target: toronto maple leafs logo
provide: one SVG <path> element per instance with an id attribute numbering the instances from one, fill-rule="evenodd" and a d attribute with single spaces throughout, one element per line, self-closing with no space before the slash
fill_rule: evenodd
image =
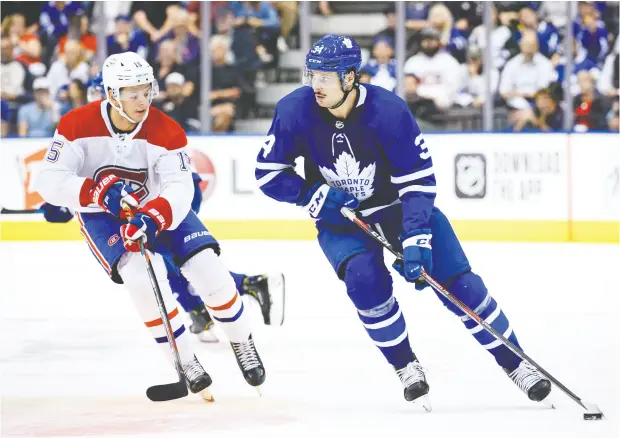
<path id="1" fill-rule="evenodd" d="M 354 156 L 346 152 L 342 152 L 335 162 L 335 172 L 327 167 L 319 166 L 319 170 L 327 182 L 330 186 L 344 190 L 362 201 L 372 196 L 374 192 L 373 186 L 376 166 L 376 164 L 372 163 L 365 167 L 360 172 L 360 163 L 356 160 Z"/>

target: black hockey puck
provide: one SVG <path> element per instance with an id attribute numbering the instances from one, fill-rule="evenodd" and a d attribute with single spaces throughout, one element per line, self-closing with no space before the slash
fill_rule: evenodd
<path id="1" fill-rule="evenodd" d="M 597 413 L 584 413 L 583 416 L 584 420 L 599 420 L 603 418 L 603 413 L 601 412 Z"/>

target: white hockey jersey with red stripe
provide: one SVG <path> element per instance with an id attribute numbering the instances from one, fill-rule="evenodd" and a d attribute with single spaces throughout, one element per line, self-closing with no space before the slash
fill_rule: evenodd
<path id="1" fill-rule="evenodd" d="M 122 134 L 114 132 L 107 110 L 107 101 L 97 101 L 71 111 L 62 117 L 47 153 L 44 164 L 35 179 L 35 187 L 42 197 L 51 204 L 72 208 L 80 212 L 94 212 L 103 211 L 95 204 L 90 204 L 88 193 L 94 182 L 105 175 L 114 174 L 132 186 L 140 199 L 142 206 L 149 201 L 156 199 L 157 208 L 168 217 L 167 229 L 175 229 L 190 211 L 194 190 L 188 156 L 186 151 L 187 139 L 184 131 L 174 120 L 156 108 L 151 107 L 148 116 L 132 133 Z"/>

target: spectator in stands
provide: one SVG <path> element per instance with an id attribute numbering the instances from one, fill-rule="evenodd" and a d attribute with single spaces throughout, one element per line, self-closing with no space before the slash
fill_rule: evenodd
<path id="1" fill-rule="evenodd" d="M 247 26 L 254 30 L 254 34 L 258 43 L 257 48 L 257 53 L 261 60 L 265 64 L 272 64 L 278 55 L 277 40 L 280 33 L 280 21 L 276 10 L 269 2 L 247 1 L 231 1 L 230 4 L 235 16 L 235 27 L 242 27 Z"/>
<path id="2" fill-rule="evenodd" d="M 163 111 L 179 123 L 184 130 L 188 132 L 196 132 L 200 130 L 200 123 L 197 116 L 197 106 L 189 102 L 183 94 L 183 87 L 186 80 L 181 73 L 173 72 L 168 75 L 165 80 L 166 90 L 166 98 L 158 103 L 157 107 Z"/>
<path id="3" fill-rule="evenodd" d="M 42 33 L 46 38 L 44 50 L 43 64 L 48 65 L 54 53 L 58 42 L 61 37 L 67 34 L 70 20 L 70 17 L 84 12 L 82 6 L 82 2 L 72 1 L 68 2 L 64 1 L 50 1 L 43 5 L 39 21 Z"/>
<path id="4" fill-rule="evenodd" d="M 525 29 L 534 30 L 537 34 L 538 38 L 539 52 L 551 60 L 555 68 L 559 61 L 558 46 L 560 37 L 558 32 L 554 25 L 543 20 L 539 20 L 536 12 L 529 3 L 524 3 L 519 12 L 520 30 L 517 34 L 517 40 L 520 41 L 521 37 L 521 31 Z"/>
<path id="5" fill-rule="evenodd" d="M 40 62 L 41 50 L 41 43 L 37 34 L 33 32 L 27 32 L 26 27 L 26 23 L 24 15 L 20 14 L 13 14 L 5 18 L 2 22 L 2 34 L 9 38 L 15 49 L 14 50 L 15 59 L 22 64 L 27 67 L 33 63 Z"/>
<path id="6" fill-rule="evenodd" d="M 65 45 L 65 51 L 64 55 L 59 57 L 51 66 L 47 75 L 50 85 L 49 90 L 52 96 L 56 98 L 59 89 L 63 86 L 68 85 L 71 80 L 78 79 L 84 83 L 88 82 L 89 74 L 89 67 L 85 60 L 82 47 L 78 41 L 72 40 L 68 40 Z"/>
<path id="7" fill-rule="evenodd" d="M 200 41 L 196 36 L 189 32 L 190 17 L 188 12 L 184 9 L 180 9 L 173 20 L 173 25 L 172 30 L 162 37 L 158 42 L 158 45 L 161 41 L 170 40 L 174 40 L 182 64 L 191 64 L 198 65 L 200 61 Z"/>
<path id="8" fill-rule="evenodd" d="M 597 85 L 597 87 L 600 93 L 606 96 L 612 97 L 617 99 L 620 94 L 619 76 L 620 74 L 620 39 L 617 38 L 614 51 L 607 56 L 599 79 Z"/>
<path id="9" fill-rule="evenodd" d="M 181 73 L 185 79 L 182 91 L 183 95 L 188 98 L 194 94 L 198 78 L 196 67 L 189 65 L 180 64 L 178 56 L 177 46 L 175 40 L 165 40 L 159 45 L 158 52 L 158 60 L 152 64 L 155 77 L 158 81 L 160 92 L 157 100 L 163 100 L 167 97 L 165 91 L 166 87 L 165 80 L 169 74 L 174 72 Z"/>
<path id="10" fill-rule="evenodd" d="M 122 53 L 128 51 L 135 52 L 146 60 L 148 53 L 148 44 L 144 33 L 140 30 L 134 28 L 131 18 L 127 15 L 118 15 L 115 20 L 115 28 L 114 33 L 106 36 L 107 52 L 108 57 L 113 54 Z"/>
<path id="11" fill-rule="evenodd" d="M 485 101 L 486 81 L 484 75 L 483 57 L 480 48 L 473 46 L 469 46 L 467 55 L 466 68 L 464 87 L 458 95 L 456 102 L 463 107 L 481 108 Z M 496 68 L 491 68 L 491 100 L 496 93 L 499 81 L 499 73 Z"/>
<path id="12" fill-rule="evenodd" d="M 601 71 L 598 65 L 593 61 L 587 57 L 587 52 L 580 44 L 578 40 L 574 39 L 573 42 L 573 50 L 572 54 L 573 58 L 573 70 L 570 76 L 570 89 L 572 95 L 577 95 L 580 91 L 579 85 L 577 79 L 577 74 L 582 71 L 586 71 L 590 73 L 594 79 L 599 79 Z M 562 84 L 566 78 L 566 73 L 565 69 L 567 60 L 565 55 L 561 55 L 559 64 L 556 67 L 557 77 L 556 81 Z"/>
<path id="13" fill-rule="evenodd" d="M 274 5 L 280 16 L 280 36 L 278 39 L 277 45 L 280 52 L 284 52 L 288 51 L 287 38 L 297 22 L 298 18 L 298 3 L 295 1 L 275 1 Z"/>
<path id="14" fill-rule="evenodd" d="M 56 42 L 62 36 L 67 34 L 68 30 L 69 21 L 72 16 L 80 14 L 84 12 L 82 8 L 81 2 L 73 1 L 66 2 L 64 1 L 50 1 L 43 6 L 40 17 L 40 23 L 42 31 L 46 33 L 48 37 L 55 37 Z"/>
<path id="15" fill-rule="evenodd" d="M 493 29 L 491 33 L 491 50 L 493 57 L 493 65 L 497 70 L 502 69 L 508 59 L 519 51 L 517 42 L 509 28 L 501 23 L 498 17 L 496 8 L 492 6 L 492 17 Z M 478 47 L 483 52 L 485 51 L 487 38 L 484 23 L 474 28 L 469 37 L 468 44 Z"/>
<path id="16" fill-rule="evenodd" d="M 230 44 L 230 53 L 234 60 L 235 66 L 240 76 L 243 80 L 249 84 L 254 84 L 258 70 L 262 64 L 257 52 L 257 48 L 253 36 L 253 32 L 249 27 L 245 26 L 236 27 L 234 14 L 232 10 L 226 6 L 218 8 L 215 15 L 217 33 L 224 36 L 228 37 Z"/>
<path id="17" fill-rule="evenodd" d="M 321 0 L 322 1 L 318 1 L 318 10 L 321 15 L 325 17 L 332 15 L 332 11 L 329 4 L 329 1 Z"/>
<path id="18" fill-rule="evenodd" d="M 236 111 L 236 103 L 241 96 L 241 84 L 237 73 L 235 67 L 226 64 L 226 59 L 229 48 L 229 41 L 225 36 L 216 35 L 211 38 L 210 45 L 210 50 L 212 62 L 212 84 L 210 96 L 211 104 L 212 130 L 215 132 L 229 132 L 232 126 Z"/>
<path id="19" fill-rule="evenodd" d="M 514 127 L 514 131 L 518 132 L 524 129 L 529 130 L 554 131 L 558 131 L 563 129 L 563 112 L 554 98 L 552 93 L 549 89 L 545 88 L 536 92 L 534 96 L 534 110 L 527 113 L 517 121 Z"/>
<path id="20" fill-rule="evenodd" d="M 583 70 L 577 74 L 578 84 L 581 92 L 573 99 L 574 115 L 574 129 L 578 132 L 584 132 L 592 130 L 605 130 L 607 126 L 606 116 L 609 110 L 609 108 L 602 95 L 595 89 L 595 80 L 587 70 Z"/>
<path id="21" fill-rule="evenodd" d="M 130 14 L 138 27 L 147 34 L 152 42 L 158 41 L 171 30 L 174 25 L 175 20 L 178 13 L 182 9 L 178 2 L 152 1 L 133 1 L 131 7 Z"/>
<path id="22" fill-rule="evenodd" d="M 35 80 L 33 85 L 35 101 L 24 105 L 19 109 L 18 116 L 18 133 L 20 137 L 51 137 L 53 134 L 59 119 L 59 104 L 53 100 L 50 94 L 50 81 L 44 77 L 40 77 Z"/>
<path id="23" fill-rule="evenodd" d="M 568 17 L 566 3 L 558 1 L 543 1 L 538 12 L 539 17 L 552 24 L 559 30 L 563 29 L 576 18 L 576 10 L 573 9 L 573 13 L 571 17 Z"/>
<path id="24" fill-rule="evenodd" d="M 78 79 L 74 79 L 69 84 L 67 88 L 66 95 L 65 99 L 61 102 L 60 107 L 60 114 L 61 116 L 67 113 L 72 110 L 80 107 L 84 105 L 88 102 L 87 97 L 85 84 Z"/>
<path id="25" fill-rule="evenodd" d="M 89 19 L 85 13 L 79 13 L 70 18 L 70 22 L 67 34 L 60 38 L 58 44 L 58 55 L 64 55 L 65 45 L 69 39 L 79 41 L 81 46 L 84 59 L 88 61 L 93 58 L 97 51 L 97 37 L 89 30 Z"/>
<path id="26" fill-rule="evenodd" d="M 524 113 L 515 116 L 519 118 L 525 117 L 527 112 L 531 113 L 530 103 L 538 90 L 548 87 L 555 79 L 556 73 L 550 60 L 538 52 L 538 38 L 536 32 L 532 30 L 524 30 L 519 44 L 521 53 L 508 61 L 501 75 L 499 90 L 509 107 Z"/>
<path id="27" fill-rule="evenodd" d="M 396 15 L 395 8 L 394 4 L 389 4 L 383 12 L 385 17 L 386 28 L 374 35 L 373 40 L 375 40 L 386 37 L 390 38 L 392 41 L 396 41 L 396 36 L 395 32 L 396 24 Z"/>
<path id="28" fill-rule="evenodd" d="M 382 37 L 374 40 L 372 51 L 373 57 L 360 70 L 360 81 L 370 83 L 384 88 L 390 91 L 394 91 L 397 83 L 396 76 L 396 63 L 393 57 L 394 53 L 393 42 L 389 37 Z"/>
<path id="29" fill-rule="evenodd" d="M 462 75 L 462 70 L 458 63 L 448 52 L 441 50 L 440 33 L 433 27 L 427 27 L 421 31 L 421 45 L 420 52 L 407 60 L 404 66 L 404 72 L 407 76 L 405 84 L 406 91 L 409 96 L 413 96 L 417 99 L 425 99 L 431 101 L 438 110 L 445 110 L 451 107 L 458 91 L 461 87 L 460 83 Z"/>
<path id="30" fill-rule="evenodd" d="M 604 23 L 600 18 L 600 14 L 595 5 L 590 2 L 586 2 L 580 1 L 578 8 L 579 15 L 573 23 L 573 33 L 576 39 L 580 41 L 581 45 L 586 49 L 589 58 L 596 62 L 603 62 L 609 50 L 608 32 Z"/>
<path id="31" fill-rule="evenodd" d="M 428 20 L 429 24 L 440 32 L 440 37 L 441 45 L 460 63 L 464 63 L 467 46 L 467 41 L 463 36 L 460 31 L 453 26 L 453 18 L 449 9 L 443 4 L 435 4 L 429 11 Z"/>
<path id="32" fill-rule="evenodd" d="M 473 29 L 482 23 L 482 16 L 483 6 L 482 2 L 464 1 L 449 1 L 445 3 L 454 18 L 454 27 L 459 30 L 464 37 L 468 37 Z"/>
<path id="33" fill-rule="evenodd" d="M 25 93 L 24 84 L 26 76 L 26 72 L 24 66 L 14 59 L 14 47 L 11 41 L 8 37 L 2 37 L 0 42 L 1 46 L 0 51 L 1 60 L 0 79 L 0 87 L 1 99 L 9 105 L 12 109 L 16 109 L 18 103 Z"/>
<path id="34" fill-rule="evenodd" d="M 1 126 L 0 137 L 4 137 L 8 136 L 10 132 L 11 122 L 11 111 L 8 105 L 8 103 L 3 100 L 0 100 L 1 109 L 0 107 Z"/>
<path id="35" fill-rule="evenodd" d="M 429 14 L 429 9 L 430 7 L 429 2 L 417 1 L 412 2 L 408 2 L 406 10 L 406 28 L 413 31 L 419 31 L 423 29 L 429 25 L 427 18 Z M 396 22 L 395 17 L 395 9 L 394 12 L 394 23 Z"/>

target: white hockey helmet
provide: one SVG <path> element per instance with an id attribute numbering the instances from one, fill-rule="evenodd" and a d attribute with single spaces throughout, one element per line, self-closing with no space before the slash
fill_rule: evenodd
<path id="1" fill-rule="evenodd" d="M 124 112 L 120 98 L 121 92 L 121 88 L 152 83 L 149 99 L 149 107 L 153 98 L 159 94 L 159 90 L 158 83 L 154 76 L 153 70 L 149 63 L 139 55 L 133 52 L 125 52 L 123 53 L 110 55 L 104 62 L 102 70 L 102 78 L 107 101 L 124 117 L 132 123 L 139 123 L 132 119 Z M 117 106 L 109 99 L 107 90 L 112 90 L 112 94 L 120 106 Z M 144 121 L 148 115 L 148 108 L 146 113 L 143 119 Z"/>

